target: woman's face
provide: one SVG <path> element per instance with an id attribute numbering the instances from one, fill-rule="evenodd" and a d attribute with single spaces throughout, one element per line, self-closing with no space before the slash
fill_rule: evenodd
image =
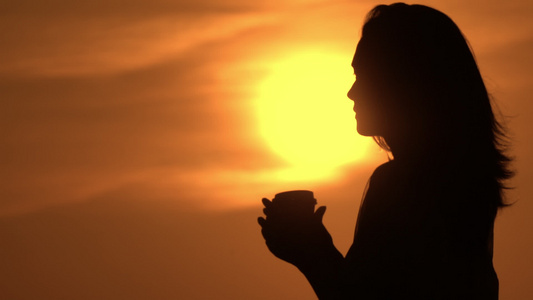
<path id="1" fill-rule="evenodd" d="M 390 87 L 386 84 L 385 75 L 382 69 L 377 62 L 372 48 L 366 45 L 364 40 L 361 40 L 357 47 L 352 64 L 356 78 L 356 80 L 348 93 L 348 97 L 354 101 L 354 111 L 356 115 L 358 133 L 364 136 L 388 136 L 390 125 L 388 124 L 392 122 L 392 115 L 388 112 L 392 103 L 390 92 Z"/>

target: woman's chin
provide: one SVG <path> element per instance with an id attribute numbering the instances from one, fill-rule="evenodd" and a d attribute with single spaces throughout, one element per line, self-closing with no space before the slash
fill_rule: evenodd
<path id="1" fill-rule="evenodd" d="M 362 126 L 358 124 L 357 127 L 357 131 L 360 135 L 364 136 L 368 136 L 368 137 L 372 136 L 376 136 L 377 135 L 375 131 L 376 130 L 371 130 L 371 128 L 367 128 L 366 126 Z"/>

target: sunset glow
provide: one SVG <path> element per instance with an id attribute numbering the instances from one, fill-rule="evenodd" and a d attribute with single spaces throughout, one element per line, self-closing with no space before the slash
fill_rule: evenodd
<path id="1" fill-rule="evenodd" d="M 270 69 L 269 75 L 259 87 L 259 95 L 256 106 L 258 119 L 259 131 L 273 151 L 284 159 L 293 169 L 285 173 L 287 179 L 315 179 L 333 176 L 336 167 L 364 158 L 370 139 L 357 135 L 352 102 L 345 95 L 354 78 L 350 74 L 350 56 L 323 51 L 313 52 L 296 52 L 269 65 Z"/>

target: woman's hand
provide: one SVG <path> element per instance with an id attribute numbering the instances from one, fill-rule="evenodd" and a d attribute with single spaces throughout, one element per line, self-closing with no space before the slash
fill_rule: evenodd
<path id="1" fill-rule="evenodd" d="M 295 218 L 291 220 L 275 218 L 274 216 L 279 215 L 279 209 L 269 200 L 263 197 L 264 211 L 266 218 L 259 217 L 258 222 L 262 228 L 261 232 L 269 249 L 275 256 L 300 268 L 305 267 L 315 262 L 328 253 L 335 249 L 330 235 L 322 223 L 322 219 L 326 209 L 324 206 L 319 207 L 311 217 L 306 219 L 299 218 Z"/>

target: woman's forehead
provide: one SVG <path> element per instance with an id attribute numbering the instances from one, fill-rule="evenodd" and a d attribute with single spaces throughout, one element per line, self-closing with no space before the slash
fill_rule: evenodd
<path id="1" fill-rule="evenodd" d="M 352 66 L 355 71 L 361 71 L 361 69 L 367 69 L 367 66 L 373 65 L 375 59 L 377 49 L 372 49 L 371 45 L 369 44 L 367 39 L 362 38 L 357 45 L 355 53 L 352 62 Z"/>

